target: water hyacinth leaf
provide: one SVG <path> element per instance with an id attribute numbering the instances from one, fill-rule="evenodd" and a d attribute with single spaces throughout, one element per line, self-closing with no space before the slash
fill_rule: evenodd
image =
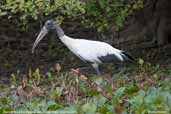
<path id="1" fill-rule="evenodd" d="M 65 111 L 70 113 L 73 114 L 77 114 L 77 110 L 75 105 L 70 105 L 72 106 L 62 108 L 61 111 Z"/>
<path id="2" fill-rule="evenodd" d="M 63 107 L 63 106 L 58 104 L 54 101 L 50 101 L 46 104 L 48 105 L 47 110 L 52 111 L 54 111 Z"/>
<path id="3" fill-rule="evenodd" d="M 168 106 L 171 106 L 171 93 L 170 95 L 169 91 L 164 91 L 166 92 L 162 92 L 161 95 L 162 97 L 163 95 L 163 100 Z M 170 107 L 170 108 L 171 108 L 171 107 Z"/>
<path id="4" fill-rule="evenodd" d="M 121 87 L 117 89 L 114 93 L 115 95 L 119 97 L 125 94 L 126 87 Z"/>
<path id="5" fill-rule="evenodd" d="M 125 89 L 125 93 L 130 94 L 134 94 L 132 93 L 138 92 L 139 88 L 137 86 L 133 85 L 131 86 L 130 86 Z"/>
<path id="6" fill-rule="evenodd" d="M 101 84 L 103 80 L 102 77 L 98 77 L 93 81 L 98 85 L 100 85 Z"/>
<path id="7" fill-rule="evenodd" d="M 94 96 L 99 95 L 99 91 L 98 90 L 94 88 L 90 88 L 89 90 L 88 88 L 88 93 L 90 96 Z"/>
<path id="8" fill-rule="evenodd" d="M 96 112 L 97 106 L 95 104 L 89 103 L 87 103 L 83 105 L 82 104 L 81 109 L 82 111 L 87 114 L 94 114 Z"/>
<path id="9" fill-rule="evenodd" d="M 93 99 L 93 103 L 97 105 L 97 106 L 101 106 L 105 105 L 105 103 L 107 100 L 108 99 L 101 95 L 97 95 L 99 96 L 94 96 Z"/>
<path id="10" fill-rule="evenodd" d="M 145 91 L 141 90 L 137 93 L 137 96 L 135 96 L 131 99 L 127 101 L 131 102 L 129 103 L 133 105 L 133 107 L 136 106 L 134 107 L 140 106 L 144 103 Z"/>
<path id="11" fill-rule="evenodd" d="M 99 103 L 100 105 L 104 105 L 107 100 L 107 98 L 103 96 L 100 95 L 96 97 L 98 98 L 96 99 Z"/>
<path id="12" fill-rule="evenodd" d="M 112 86 L 108 85 L 105 87 L 105 90 L 111 94 L 113 93 L 113 89 Z"/>
<path id="13" fill-rule="evenodd" d="M 115 95 L 111 100 L 112 105 L 117 105 L 115 104 L 121 103 L 121 99 L 119 97 L 115 97 Z"/>

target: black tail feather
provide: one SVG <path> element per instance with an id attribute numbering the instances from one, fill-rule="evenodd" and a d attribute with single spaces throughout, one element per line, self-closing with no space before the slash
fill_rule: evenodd
<path id="1" fill-rule="evenodd" d="M 125 52 L 123 52 L 125 51 L 121 52 L 122 58 L 123 56 L 124 61 L 131 61 L 131 62 L 135 61 L 135 59 Z"/>

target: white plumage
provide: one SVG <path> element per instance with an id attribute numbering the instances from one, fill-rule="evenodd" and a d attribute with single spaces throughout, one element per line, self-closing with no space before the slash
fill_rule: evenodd
<path id="1" fill-rule="evenodd" d="M 133 61 L 133 58 L 123 51 L 115 48 L 108 44 L 104 42 L 99 41 L 95 41 L 83 39 L 75 39 L 68 36 L 64 34 L 63 30 L 57 25 L 55 20 L 52 19 L 47 21 L 39 34 L 33 46 L 32 51 L 33 53 L 36 46 L 45 35 L 51 30 L 55 30 L 56 31 L 58 36 L 62 42 L 66 45 L 66 47 L 78 57 L 85 62 L 90 62 L 95 69 L 98 74 L 99 75 L 100 75 L 99 66 L 99 64 L 113 62 L 118 62 Z"/>
<path id="2" fill-rule="evenodd" d="M 103 62 L 101 61 L 100 61 L 99 57 L 113 54 L 117 57 L 120 62 L 123 62 L 123 57 L 122 59 L 121 53 L 122 51 L 112 47 L 112 46 L 104 42 L 96 41 L 87 40 L 83 39 L 74 39 L 69 37 L 65 35 L 59 39 L 61 39 L 61 40 L 69 49 L 71 51 L 81 59 L 94 63 L 95 62 L 99 63 L 99 64 Z"/>

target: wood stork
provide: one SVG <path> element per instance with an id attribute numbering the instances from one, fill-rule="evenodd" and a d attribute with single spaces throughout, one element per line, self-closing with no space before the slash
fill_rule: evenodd
<path id="1" fill-rule="evenodd" d="M 57 34 L 59 38 L 66 47 L 84 62 L 90 62 L 92 66 L 96 71 L 98 75 L 100 75 L 99 66 L 99 64 L 106 63 L 117 62 L 130 62 L 134 60 L 132 57 L 125 52 L 121 50 L 117 49 L 113 47 L 107 43 L 99 41 L 95 41 L 83 39 L 75 39 L 70 37 L 66 35 L 65 34 L 61 27 L 57 24 L 55 19 L 51 19 L 46 21 L 37 38 L 33 45 L 32 49 L 32 53 L 34 53 L 34 50 L 37 45 L 49 31 L 56 31 Z"/>

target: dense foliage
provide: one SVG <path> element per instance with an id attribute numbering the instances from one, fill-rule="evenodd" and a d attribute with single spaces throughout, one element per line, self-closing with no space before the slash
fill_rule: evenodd
<path id="1" fill-rule="evenodd" d="M 71 72 L 61 72 L 62 68 L 59 64 L 55 66 L 56 71 L 55 73 L 49 72 L 44 76 L 38 68 L 33 72 L 30 70 L 27 77 L 20 81 L 15 78 L 20 77 L 20 80 L 22 76 L 20 73 L 12 74 L 11 83 L 6 86 L 0 86 L 1 94 L 4 94 L 0 98 L 0 114 L 12 111 L 33 111 L 39 113 L 45 114 L 50 113 L 46 111 L 56 111 L 56 113 L 60 113 L 83 114 L 152 114 L 150 113 L 163 114 L 161 113 L 170 114 L 171 112 L 171 87 L 170 80 L 171 70 L 159 65 L 152 65 L 149 63 L 145 63 L 141 58 L 138 64 L 127 69 L 120 71 L 115 72 L 114 76 L 109 76 L 105 75 L 102 77 L 98 77 L 94 75 L 89 75 L 91 76 L 87 78 L 84 74 L 77 74 L 76 70 L 72 70 Z"/>
<path id="2" fill-rule="evenodd" d="M 125 0 L 115 0 L 111 1 L 107 0 L 2 0 L 0 3 L 0 16 L 5 16 L 9 18 L 14 18 L 20 20 L 22 25 L 27 26 L 34 20 L 38 20 L 40 21 L 43 19 L 54 16 L 57 17 L 60 22 L 64 19 L 77 20 L 81 21 L 82 24 L 87 27 L 92 27 L 96 28 L 99 32 L 104 30 L 108 30 L 110 28 L 114 28 L 117 30 L 122 27 L 125 21 L 128 16 L 133 14 L 133 12 L 139 9 L 143 8 L 143 0 L 131 0 L 133 1 Z"/>
<path id="3" fill-rule="evenodd" d="M 29 69 L 28 73 L 23 74 L 19 72 L 11 74 L 10 80 L 10 84 L 0 84 L 0 114 L 8 113 L 12 111 L 33 111 L 39 113 L 50 113 L 46 111 L 55 111 L 59 113 L 97 114 L 145 114 L 154 113 L 158 114 L 163 113 L 171 113 L 171 73 L 170 66 L 162 65 L 162 66 L 146 62 L 142 59 L 139 59 L 138 62 L 126 68 L 124 68 L 120 71 L 109 65 L 107 69 L 110 72 L 101 77 L 88 73 L 82 74 L 76 69 L 72 69 L 65 71 L 63 67 L 58 64 L 49 68 L 47 73 L 45 73 L 38 68 L 33 71 Z M 136 11 L 143 8 L 144 0 L 0 0 L 0 17 L 18 21 L 18 26 L 26 28 L 31 23 L 36 21 L 41 23 L 45 20 L 55 16 L 60 24 L 64 20 L 78 21 L 86 27 L 94 27 L 98 32 L 111 29 L 119 30 L 123 25 L 128 16 L 131 16 Z M 50 45 L 51 50 L 47 51 L 51 54 L 53 52 L 52 45 Z M 64 54 L 64 50 L 60 52 Z"/>

